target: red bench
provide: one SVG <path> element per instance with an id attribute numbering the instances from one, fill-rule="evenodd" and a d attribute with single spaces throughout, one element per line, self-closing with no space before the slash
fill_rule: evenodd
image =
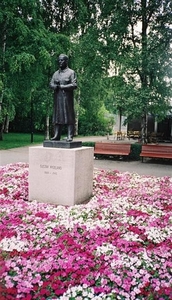
<path id="1" fill-rule="evenodd" d="M 128 156 L 130 154 L 131 144 L 125 144 L 121 143 L 119 144 L 115 143 L 111 143 L 107 142 L 107 143 L 100 142 L 96 142 L 95 145 L 94 150 L 94 154 L 98 154 L 113 155 Z"/>
<path id="2" fill-rule="evenodd" d="M 142 149 L 140 155 L 142 158 L 142 163 L 144 157 L 155 158 L 161 158 L 172 159 L 172 146 L 156 145 L 142 145 Z"/>

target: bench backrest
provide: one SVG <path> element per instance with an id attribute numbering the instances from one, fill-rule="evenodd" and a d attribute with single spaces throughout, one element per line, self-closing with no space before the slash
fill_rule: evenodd
<path id="1" fill-rule="evenodd" d="M 155 152 L 162 153 L 172 153 L 172 146 L 156 145 L 142 145 L 142 152 L 147 152 L 152 153 L 150 152 L 155 153 Z"/>
<path id="2" fill-rule="evenodd" d="M 95 149 L 99 149 L 106 150 L 104 149 L 113 150 L 123 150 L 130 151 L 131 144 L 122 144 L 110 143 L 96 142 L 95 145 Z"/>

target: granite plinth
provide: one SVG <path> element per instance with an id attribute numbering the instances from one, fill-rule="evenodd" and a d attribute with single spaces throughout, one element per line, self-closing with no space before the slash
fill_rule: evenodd
<path id="1" fill-rule="evenodd" d="M 93 171 L 94 149 L 93 147 L 83 147 L 70 149 L 45 147 L 41 146 L 29 147 L 29 200 L 37 200 L 38 202 L 42 202 L 61 205 L 66 205 L 70 206 L 81 203 L 86 200 L 88 200 L 92 196 L 93 182 Z"/>
<path id="2" fill-rule="evenodd" d="M 59 148 L 63 148 L 70 149 L 75 148 L 82 147 L 82 141 L 74 141 L 68 142 L 65 140 L 59 141 L 45 140 L 43 143 L 43 147 Z"/>

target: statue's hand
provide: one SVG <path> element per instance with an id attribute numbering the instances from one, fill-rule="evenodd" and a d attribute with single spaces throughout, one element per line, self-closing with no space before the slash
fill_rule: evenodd
<path id="1" fill-rule="evenodd" d="M 54 83 L 58 86 L 60 86 L 60 82 L 58 81 L 54 81 Z"/>
<path id="2" fill-rule="evenodd" d="M 60 87 L 60 89 L 64 89 L 65 87 L 66 86 L 61 84 Z"/>

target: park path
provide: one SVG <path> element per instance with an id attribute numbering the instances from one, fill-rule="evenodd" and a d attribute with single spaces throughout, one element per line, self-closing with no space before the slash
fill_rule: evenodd
<path id="1" fill-rule="evenodd" d="M 109 170 L 117 170 L 121 172 L 125 172 L 136 173 L 140 175 L 148 175 L 160 177 L 164 176 L 168 176 L 172 177 L 172 161 L 158 160 L 147 160 L 143 163 L 140 161 L 133 161 L 119 160 L 119 158 L 115 159 L 106 159 L 106 156 L 105 159 L 94 159 L 94 168 Z M 29 162 L 29 147 L 19 147 L 21 148 L 16 148 L 5 150 L 0 150 L 0 166 L 3 166 L 12 163 L 22 162 L 27 163 Z M 96 136 L 91 137 L 74 138 L 74 140 L 82 140 L 82 142 L 89 141 L 108 141 L 106 136 Z M 129 142 L 136 142 L 131 140 L 125 140 L 124 142 L 128 143 Z M 110 140 L 114 140 L 112 136 L 110 136 Z"/>

